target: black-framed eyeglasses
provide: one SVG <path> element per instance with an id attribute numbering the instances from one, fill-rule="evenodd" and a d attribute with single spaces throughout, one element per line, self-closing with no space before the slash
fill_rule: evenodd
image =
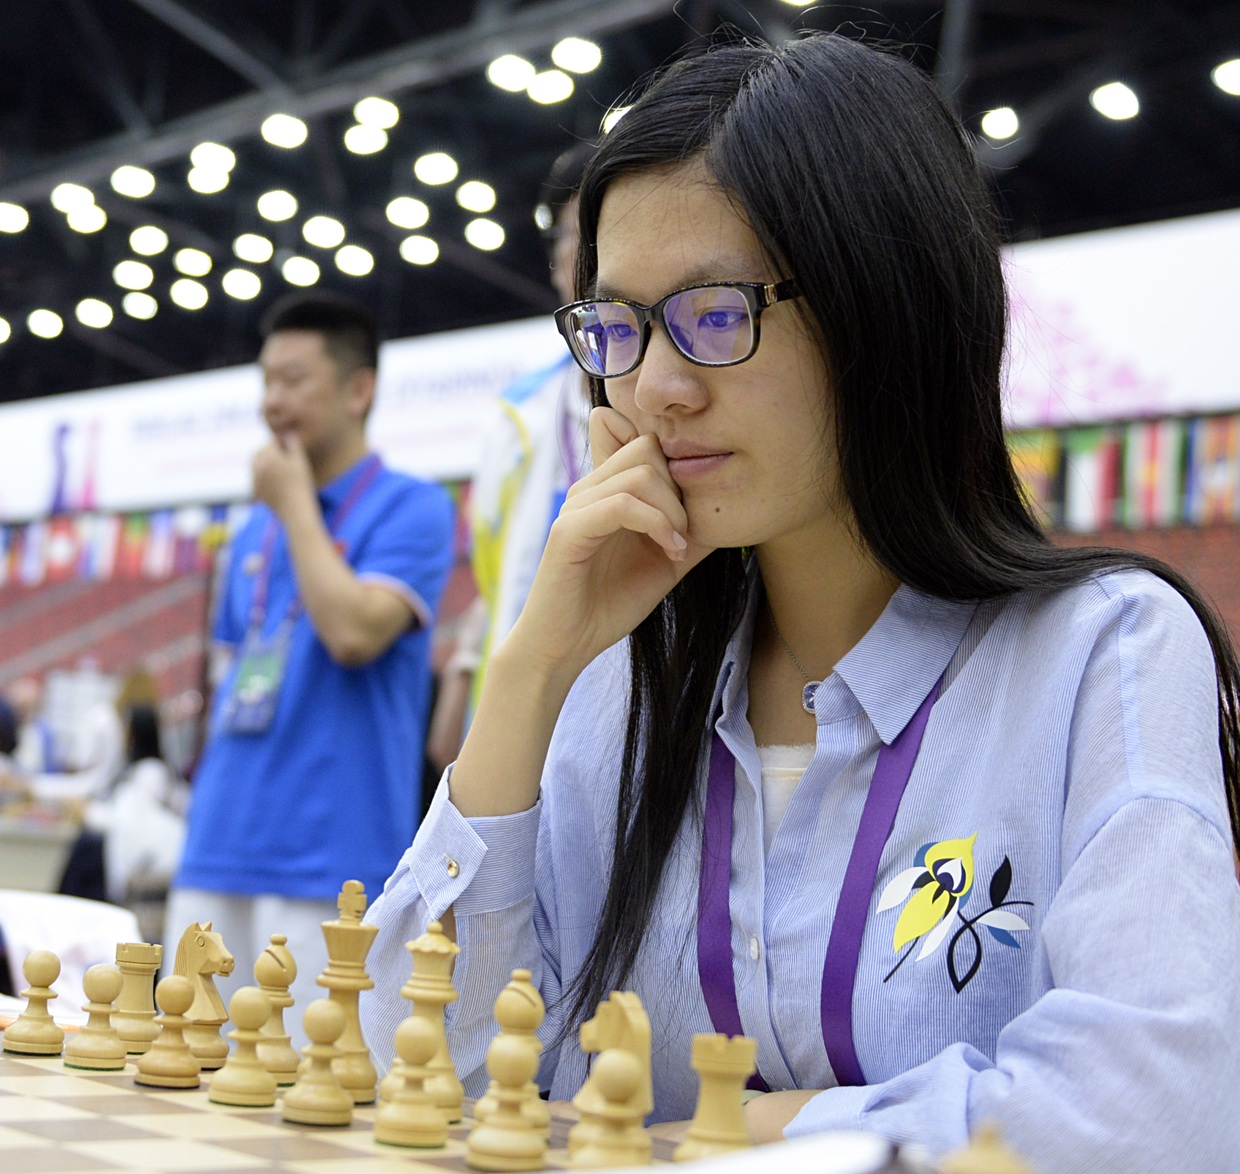
<path id="1" fill-rule="evenodd" d="M 724 367 L 744 362 L 755 353 L 759 340 L 761 311 L 777 302 L 801 296 L 793 278 L 777 283 L 709 283 L 673 291 L 649 307 L 623 299 L 588 299 L 572 303 L 554 312 L 555 321 L 579 366 L 590 376 L 607 379 L 628 374 L 642 362 L 650 337 L 652 323 L 658 323 L 681 355 L 694 364 L 709 367 Z"/>

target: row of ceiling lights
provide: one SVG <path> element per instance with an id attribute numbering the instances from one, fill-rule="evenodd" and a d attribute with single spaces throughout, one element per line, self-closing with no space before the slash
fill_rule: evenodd
<path id="1" fill-rule="evenodd" d="M 1090 104 L 1099 114 L 1116 121 L 1131 119 L 1140 112 L 1140 101 L 1135 91 L 1123 82 L 1114 81 L 1099 86 L 1092 90 L 1089 97 Z M 998 141 L 1011 138 L 1019 131 L 1020 124 L 1018 114 L 1012 107 L 1002 107 L 986 111 L 980 121 L 981 129 L 988 138 Z M 1231 59 L 1216 66 L 1211 72 L 1211 79 L 1218 88 L 1229 95 L 1240 96 L 1240 59 Z"/>
<path id="2" fill-rule="evenodd" d="M 557 69 L 540 71 L 531 63 L 510 53 L 491 63 L 486 74 L 493 84 L 511 92 L 525 92 L 540 104 L 565 100 L 575 89 L 566 70 L 585 74 L 601 63 L 601 50 L 591 42 L 571 37 L 558 42 L 550 54 Z M 387 146 L 387 132 L 399 122 L 399 107 L 383 97 L 361 99 L 353 108 L 355 123 L 344 132 L 344 146 L 355 154 L 371 154 Z M 333 249 L 336 267 L 347 276 L 362 277 L 374 270 L 374 255 L 359 245 L 343 243 L 347 232 L 341 221 L 322 215 L 310 217 L 302 226 L 303 239 L 318 248 Z M 239 260 L 258 265 L 275 260 L 285 281 L 298 286 L 315 285 L 322 273 L 317 260 L 283 251 L 279 257 L 272 241 L 258 233 L 243 233 L 232 246 Z M 191 150 L 187 184 L 199 194 L 214 195 L 227 187 L 236 164 L 236 153 L 222 144 L 206 142 Z M 173 303 L 186 310 L 201 310 L 209 301 L 209 290 L 198 280 L 214 268 L 209 253 L 185 247 L 173 254 L 173 265 L 182 276 L 172 281 L 167 292 Z M 160 304 L 148 291 L 156 279 L 152 266 L 130 257 L 115 266 L 112 277 L 125 291 L 120 306 L 129 317 L 146 320 L 155 316 Z M 93 234 L 107 225 L 107 213 L 96 204 L 93 192 L 81 185 L 63 182 L 51 194 L 51 202 L 74 231 Z M 264 120 L 259 133 L 268 144 L 293 150 L 306 142 L 309 131 L 304 120 L 278 112 Z M 459 165 L 448 153 L 440 151 L 423 154 L 413 162 L 413 176 L 430 187 L 450 183 L 459 176 Z M 156 178 L 148 169 L 124 164 L 111 175 L 111 185 L 118 194 L 138 201 L 155 192 Z M 423 227 L 430 219 L 429 205 L 413 196 L 398 196 L 387 204 L 387 217 L 394 226 L 410 230 Z M 469 179 L 458 186 L 455 199 L 464 210 L 480 214 L 492 210 L 498 200 L 493 186 Z M 273 223 L 290 220 L 300 206 L 294 194 L 278 189 L 263 193 L 256 202 L 259 215 Z M 220 276 L 222 292 L 239 300 L 251 300 L 261 292 L 262 278 L 251 270 L 231 267 Z M 480 215 L 465 224 L 464 237 L 473 246 L 490 252 L 504 244 L 503 226 Z M 439 246 L 432 237 L 414 233 L 402 240 L 398 251 L 406 262 L 424 267 L 438 260 Z M 140 256 L 154 256 L 167 250 L 169 238 L 163 230 L 149 224 L 132 230 L 129 247 Z M 79 301 L 74 316 L 84 325 L 99 330 L 111 324 L 116 313 L 108 302 L 92 297 Z M 64 318 L 51 309 L 38 308 L 27 314 L 26 326 L 36 337 L 52 339 L 64 332 Z M 29 213 L 18 205 L 0 202 L 0 232 L 19 233 L 29 225 Z M 12 325 L 0 317 L 0 344 L 12 337 Z"/>
<path id="3" fill-rule="evenodd" d="M 591 42 L 571 37 L 558 42 L 550 54 L 556 69 L 539 71 L 531 62 L 510 53 L 489 64 L 486 77 L 495 85 L 511 92 L 526 92 L 535 102 L 557 102 L 571 95 L 574 86 L 567 72 L 587 73 L 601 63 L 601 50 Z M 373 153 L 387 146 L 387 132 L 399 122 L 399 108 L 385 98 L 369 97 L 354 106 L 355 124 L 345 131 L 345 147 L 357 154 Z M 375 257 L 362 246 L 345 243 L 345 225 L 328 216 L 311 216 L 301 227 L 306 243 L 335 251 L 337 269 L 358 278 L 372 272 Z M 234 252 L 241 261 L 260 265 L 276 259 L 285 281 L 306 287 L 318 281 L 322 271 L 315 259 L 277 250 L 267 237 L 247 232 L 234 241 Z M 191 151 L 187 183 L 198 193 L 211 196 L 227 187 L 236 164 L 235 152 L 220 143 L 201 143 Z M 167 294 L 181 309 L 196 310 L 206 306 L 210 293 L 199 280 L 214 268 L 210 255 L 194 248 L 176 251 L 172 264 L 183 276 L 172 281 Z M 67 182 L 54 189 L 50 200 L 73 230 L 90 234 L 104 228 L 108 218 L 88 188 Z M 152 267 L 129 258 L 114 268 L 114 280 L 126 290 L 121 307 L 131 317 L 148 320 L 158 312 L 158 301 L 146 291 L 155 281 Z M 1116 121 L 1135 117 L 1140 108 L 1138 96 L 1118 80 L 1095 88 L 1089 102 L 1101 114 Z M 304 121 L 279 112 L 266 118 L 259 131 L 266 142 L 284 149 L 296 149 L 309 137 Z M 446 152 L 431 152 L 416 159 L 412 172 L 420 182 L 434 187 L 454 181 L 459 174 L 459 164 Z M 111 185 L 119 195 L 142 200 L 155 191 L 155 175 L 140 167 L 125 164 L 112 172 Z M 400 195 L 387 204 L 387 218 L 397 227 L 410 230 L 423 227 L 429 219 L 429 206 L 414 197 Z M 257 210 L 264 219 L 279 223 L 295 216 L 300 205 L 292 193 L 276 189 L 259 196 Z M 261 293 L 262 279 L 251 270 L 231 268 L 221 276 L 221 287 L 228 296 L 247 301 Z M 1009 139 L 1019 131 L 1019 117 L 1011 107 L 989 110 L 981 118 L 981 131 L 994 141 Z M 477 213 L 491 211 L 497 199 L 492 186 L 471 179 L 458 186 L 456 197 L 462 208 Z M 505 231 L 497 222 L 479 216 L 465 225 L 465 239 L 475 247 L 489 251 L 502 245 Z M 398 253 L 411 264 L 428 265 L 438 259 L 439 247 L 432 237 L 416 234 L 402 240 Z M 114 309 L 100 298 L 86 298 L 75 307 L 75 317 L 86 326 L 103 329 L 113 321 Z M 154 226 L 140 226 L 129 235 L 132 250 L 152 257 L 168 248 L 168 235 Z M 63 331 L 63 318 L 52 310 L 40 308 L 27 315 L 27 328 L 37 337 L 54 338 Z M 1216 86 L 1228 94 L 1240 96 L 1240 58 L 1218 64 L 1210 75 Z M 17 233 L 29 226 L 29 213 L 18 205 L 0 202 L 0 232 Z M 0 317 L 0 344 L 11 338 L 12 326 Z M 603 125 L 607 131 L 625 111 L 613 110 Z"/>

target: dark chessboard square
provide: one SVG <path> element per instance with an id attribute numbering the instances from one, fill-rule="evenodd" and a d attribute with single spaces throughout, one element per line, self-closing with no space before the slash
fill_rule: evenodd
<path id="1" fill-rule="evenodd" d="M 150 1131 L 116 1120 L 101 1117 L 87 1119 L 79 1118 L 38 1120 L 7 1123 L 9 1127 L 37 1136 L 63 1143 L 114 1140 L 128 1140 L 145 1139 L 151 1136 Z M 7 1174 L 7 1165 L 0 1161 L 0 1169 L 4 1169 Z"/>
<path id="2" fill-rule="evenodd" d="M 241 1139 L 213 1138 L 212 1143 L 215 1148 L 248 1155 L 269 1163 L 298 1161 L 343 1160 L 366 1156 L 359 1151 L 352 1153 L 314 1135 L 291 1133 L 281 1137 Z"/>
<path id="3" fill-rule="evenodd" d="M 79 1172 L 123 1169 L 113 1164 L 99 1159 L 67 1152 L 55 1147 L 27 1149 L 23 1148 L 6 1150 L 3 1155 L 3 1174 L 75 1174 Z"/>
<path id="4" fill-rule="evenodd" d="M 131 1087 L 128 1091 L 118 1090 L 115 1095 L 85 1096 L 81 1097 L 59 1096 L 54 1098 L 57 1104 L 69 1106 L 106 1117 L 121 1117 L 137 1115 L 148 1116 L 183 1113 L 195 1109 L 192 1105 L 180 1103 L 170 1098 L 166 1100 L 148 1096 L 135 1096 Z"/>

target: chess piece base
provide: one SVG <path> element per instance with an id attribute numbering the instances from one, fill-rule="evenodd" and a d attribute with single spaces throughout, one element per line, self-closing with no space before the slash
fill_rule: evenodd
<path id="1" fill-rule="evenodd" d="M 10 1041 L 6 1037 L 3 1048 L 4 1052 L 16 1055 L 60 1055 L 64 1045 L 63 1037 L 60 1042 Z"/>
<path id="2" fill-rule="evenodd" d="M 377 1117 L 374 1128 L 374 1138 L 376 1142 L 403 1148 L 428 1149 L 444 1149 L 447 1139 L 447 1129 L 440 1116 L 440 1123 L 436 1125 L 428 1125 L 425 1129 L 409 1126 L 393 1125 Z"/>
<path id="3" fill-rule="evenodd" d="M 224 1088 L 218 1088 L 213 1080 L 208 1093 L 208 1100 L 212 1102 L 225 1105 L 245 1107 L 273 1107 L 276 1102 L 276 1094 L 272 1092 L 249 1092 Z"/>
<path id="4" fill-rule="evenodd" d="M 484 1125 L 476 1128 L 467 1140 L 466 1163 L 472 1169 L 494 1172 L 525 1171 L 538 1171 L 544 1169 L 546 1162 L 546 1147 L 541 1135 L 532 1132 L 526 1135 Z"/>
<path id="5" fill-rule="evenodd" d="M 348 1126 L 352 1120 L 352 1106 L 341 1109 L 327 1109 L 299 1108 L 295 1105 L 290 1105 L 286 1096 L 281 1118 L 292 1123 L 328 1126 Z"/>
<path id="6" fill-rule="evenodd" d="M 104 1056 L 66 1055 L 64 1059 L 64 1067 L 98 1071 L 123 1071 L 126 1065 L 126 1057 L 122 1056 L 118 1058 Z"/>
<path id="7" fill-rule="evenodd" d="M 139 1072 L 135 1077 L 135 1083 L 152 1087 L 176 1089 L 193 1089 L 200 1086 L 201 1080 L 198 1075 L 168 1075 Z"/>

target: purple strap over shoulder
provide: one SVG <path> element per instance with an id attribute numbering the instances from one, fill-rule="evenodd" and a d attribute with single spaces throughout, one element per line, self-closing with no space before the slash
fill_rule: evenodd
<path id="1" fill-rule="evenodd" d="M 917 757 L 931 709 L 941 690 L 941 677 L 923 700 L 913 717 L 892 743 L 881 748 L 848 863 L 826 951 L 820 1000 L 822 1033 L 831 1067 L 841 1085 L 862 1085 L 865 1080 L 856 1056 L 852 1031 L 852 1004 L 861 944 L 880 859 Z M 703 832 L 698 908 L 697 955 L 703 993 L 715 1032 L 731 1035 L 742 1034 L 733 969 L 729 900 L 735 760 L 717 733 L 713 736 Z M 768 1091 L 759 1075 L 750 1079 L 749 1088 Z"/>

